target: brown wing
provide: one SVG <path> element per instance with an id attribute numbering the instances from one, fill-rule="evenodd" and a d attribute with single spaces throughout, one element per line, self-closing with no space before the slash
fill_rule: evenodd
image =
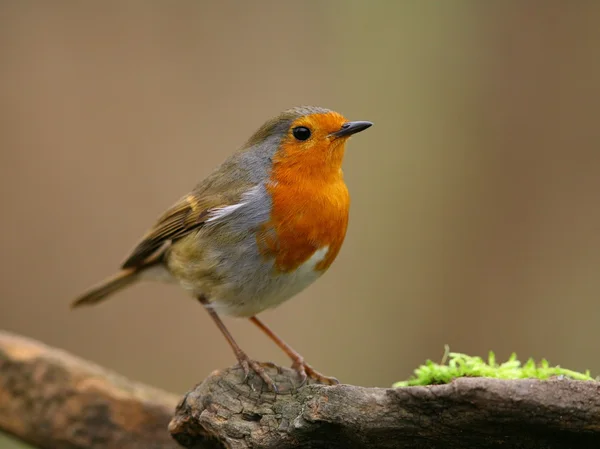
<path id="1" fill-rule="evenodd" d="M 159 219 L 156 224 L 146 235 L 123 264 L 122 269 L 133 268 L 137 268 L 150 263 L 157 258 L 156 252 L 170 243 L 169 242 L 182 237 L 203 224 L 209 215 L 209 209 L 201 205 L 197 196 L 190 194 L 182 199 L 162 215 Z"/>

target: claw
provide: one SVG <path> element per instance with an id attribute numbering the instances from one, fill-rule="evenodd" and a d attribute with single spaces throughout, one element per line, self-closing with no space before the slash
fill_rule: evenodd
<path id="1" fill-rule="evenodd" d="M 297 388 L 299 388 L 305 385 L 307 381 L 308 378 L 307 373 L 305 367 L 305 363 L 301 360 L 297 361 L 292 364 L 292 369 L 294 369 L 298 374 L 300 378 L 300 383 Z"/>
<path id="2" fill-rule="evenodd" d="M 253 360 L 248 360 L 249 364 L 252 369 L 265 383 L 276 395 L 278 393 L 278 389 L 275 383 L 265 371 L 265 369 L 257 362 Z"/>
<path id="3" fill-rule="evenodd" d="M 249 376 L 251 371 L 258 375 L 269 388 L 276 394 L 278 393 L 278 389 L 275 383 L 265 371 L 264 367 L 259 363 L 255 361 L 250 359 L 246 354 L 242 353 L 237 354 L 238 358 L 238 362 L 243 369 L 244 373 L 243 383 L 248 383 Z M 249 383 L 250 387 L 256 392 L 254 385 L 251 383 Z M 266 366 L 270 366 L 269 363 L 265 363 Z"/>
<path id="4" fill-rule="evenodd" d="M 240 360 L 239 363 L 242 368 L 244 372 L 244 375 L 243 382 L 246 383 L 249 377 L 250 372 L 250 368 L 247 360 L 243 359 L 245 360 Z"/>
<path id="5" fill-rule="evenodd" d="M 308 378 L 310 378 L 322 384 L 331 385 L 336 385 L 340 383 L 339 380 L 333 377 L 326 376 L 316 371 L 313 367 L 306 363 L 303 359 L 299 359 L 293 363 L 292 368 L 297 372 L 301 379 L 300 387 L 305 384 Z"/>
<path id="6" fill-rule="evenodd" d="M 278 375 L 279 374 L 283 374 L 283 370 L 281 366 L 278 365 L 273 362 L 260 362 L 261 365 L 270 368 L 277 370 Z"/>

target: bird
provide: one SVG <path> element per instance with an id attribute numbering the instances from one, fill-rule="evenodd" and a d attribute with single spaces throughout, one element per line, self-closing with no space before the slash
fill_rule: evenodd
<path id="1" fill-rule="evenodd" d="M 118 272 L 77 297 L 72 303 L 73 308 L 97 304 L 115 293 L 140 281 L 151 280 L 177 284 L 202 304 L 231 347 L 247 380 L 251 372 L 259 376 L 271 390 L 277 392 L 277 386 L 266 371 L 264 365 L 251 358 L 243 351 L 222 321 L 221 316 L 247 318 L 270 338 L 289 357 L 302 385 L 310 378 L 321 383 L 333 385 L 339 383 L 336 378 L 323 375 L 306 362 L 303 357 L 270 329 L 256 314 L 285 302 L 316 281 L 330 266 L 340 251 L 348 226 L 350 199 L 342 169 L 346 143 L 350 137 L 372 126 L 370 121 L 350 121 L 338 112 L 317 106 L 300 106 L 283 111 L 260 126 L 249 139 L 210 174 L 160 216 L 122 264 Z"/>

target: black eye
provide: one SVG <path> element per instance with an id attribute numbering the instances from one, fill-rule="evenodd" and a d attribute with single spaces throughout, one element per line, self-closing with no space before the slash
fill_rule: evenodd
<path id="1" fill-rule="evenodd" d="M 311 130 L 305 127 L 297 127 L 292 130 L 294 136 L 297 140 L 304 141 L 311 137 Z"/>

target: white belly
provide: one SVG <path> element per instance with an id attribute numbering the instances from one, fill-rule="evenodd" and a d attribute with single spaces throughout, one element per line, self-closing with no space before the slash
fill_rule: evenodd
<path id="1" fill-rule="evenodd" d="M 227 315 L 242 317 L 251 317 L 267 309 L 275 307 L 302 291 L 322 275 L 322 271 L 314 269 L 325 257 L 330 247 L 326 246 L 315 251 L 311 257 L 294 271 L 273 276 L 267 280 L 259 277 L 256 281 L 268 284 L 263 286 L 249 285 L 247 290 L 257 292 L 252 295 L 247 295 L 242 291 L 232 295 L 233 292 L 222 291 L 216 297 L 212 298 L 211 305 L 217 313 Z"/>

